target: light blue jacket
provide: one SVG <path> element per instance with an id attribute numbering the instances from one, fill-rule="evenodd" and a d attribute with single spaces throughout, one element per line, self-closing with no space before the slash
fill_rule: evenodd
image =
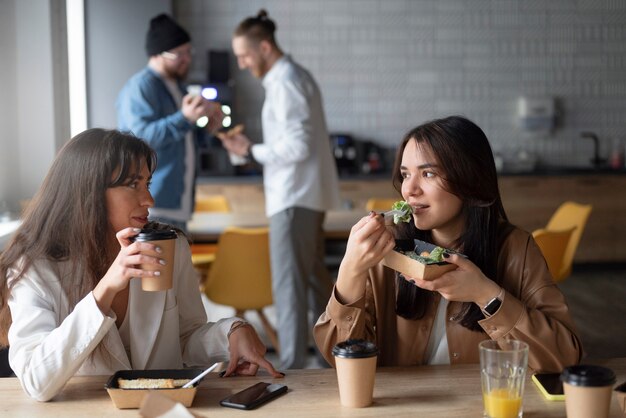
<path id="1" fill-rule="evenodd" d="M 155 208 L 176 209 L 181 207 L 181 199 L 184 189 L 185 159 L 185 136 L 188 131 L 195 128 L 184 117 L 161 78 L 150 67 L 146 67 L 129 79 L 119 94 L 116 104 L 118 123 L 118 130 L 131 132 L 138 137 L 143 139 L 156 151 L 158 160 L 157 168 L 153 175 L 152 184 L 150 189 L 155 201 Z M 185 94 L 182 84 L 178 83 L 183 95 Z M 196 136 L 202 131 L 196 130 Z"/>

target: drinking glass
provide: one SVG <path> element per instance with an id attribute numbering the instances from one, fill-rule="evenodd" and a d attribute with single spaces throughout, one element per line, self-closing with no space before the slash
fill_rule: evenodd
<path id="1" fill-rule="evenodd" d="M 528 346 L 525 342 L 514 340 L 505 340 L 501 341 L 487 340 L 479 344 L 482 389 L 484 405 L 484 418 L 521 418 L 523 413 L 522 408 L 522 403 L 525 379 L 528 361 Z"/>

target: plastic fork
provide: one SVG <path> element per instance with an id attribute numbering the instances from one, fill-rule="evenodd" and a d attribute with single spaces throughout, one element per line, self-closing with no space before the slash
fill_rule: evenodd
<path id="1" fill-rule="evenodd" d="M 220 363 L 214 363 L 214 364 L 202 372 L 200 374 L 184 385 L 183 384 L 182 388 L 189 388 L 193 386 L 193 385 L 205 376 L 216 368 L 219 364 Z"/>

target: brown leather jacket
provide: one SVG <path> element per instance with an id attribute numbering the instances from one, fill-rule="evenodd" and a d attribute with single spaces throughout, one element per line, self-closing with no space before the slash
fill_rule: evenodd
<path id="1" fill-rule="evenodd" d="M 483 331 L 472 331 L 460 325 L 455 319 L 461 307 L 460 302 L 450 302 L 447 308 L 446 332 L 451 364 L 479 363 L 478 343 L 487 339 L 512 339 L 523 340 L 529 344 L 529 367 L 534 370 L 559 372 L 566 366 L 579 363 L 583 350 L 563 295 L 553 281 L 541 252 L 530 234 L 515 227 L 503 243 L 498 259 L 498 273 L 503 276 L 502 285 L 506 292 L 501 306 L 493 316 L 478 321 Z M 314 329 L 314 337 L 321 352 L 330 364 L 334 366 L 334 359 L 331 353 L 332 347 L 338 342 L 351 338 L 362 338 L 375 342 L 380 350 L 378 366 L 422 365 L 425 361 L 425 353 L 440 296 L 436 294 L 422 319 L 408 320 L 395 314 L 396 287 L 395 272 L 380 264 L 370 271 L 365 293 L 362 298 L 350 305 L 343 305 L 336 299 L 334 290 L 325 312 L 320 317 Z"/>

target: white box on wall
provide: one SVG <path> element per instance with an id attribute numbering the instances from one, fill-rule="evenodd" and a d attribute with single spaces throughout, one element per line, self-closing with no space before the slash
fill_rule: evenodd
<path id="1" fill-rule="evenodd" d="M 536 98 L 520 97 L 518 101 L 518 120 L 520 128 L 526 132 L 539 133 L 548 133 L 553 130 L 555 122 L 555 102 L 553 98 L 549 97 L 540 97 Z"/>

